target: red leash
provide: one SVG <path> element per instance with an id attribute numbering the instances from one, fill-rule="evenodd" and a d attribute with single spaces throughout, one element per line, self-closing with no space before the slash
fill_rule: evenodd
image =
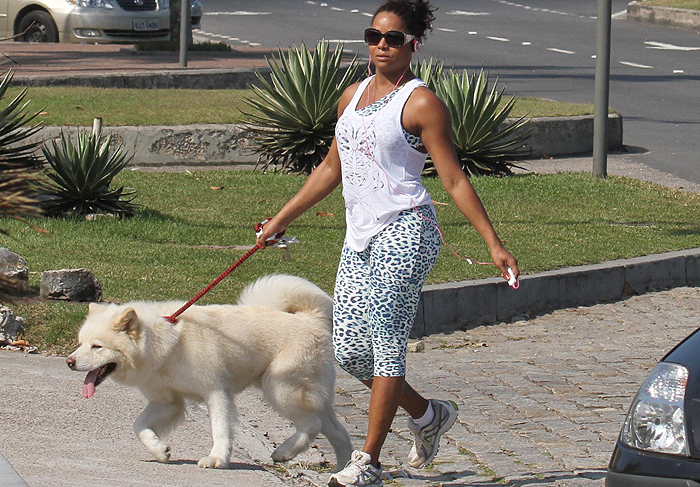
<path id="1" fill-rule="evenodd" d="M 238 260 L 198 294 L 170 316 L 166 316 L 165 319 L 173 324 L 177 324 L 177 317 L 191 306 L 214 287 L 253 254 L 258 250 L 264 248 L 264 245 L 257 244 L 243 255 Z"/>

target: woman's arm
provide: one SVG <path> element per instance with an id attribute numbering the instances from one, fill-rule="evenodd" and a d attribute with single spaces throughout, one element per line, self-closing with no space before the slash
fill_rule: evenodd
<path id="1" fill-rule="evenodd" d="M 310 208 L 330 194 L 340 183 L 342 178 L 340 159 L 336 141 L 334 137 L 328 153 L 322 162 L 312 172 L 302 187 L 283 207 L 272 219 L 264 225 L 263 232 L 255 241 L 261 245 L 265 245 L 268 238 L 283 233 L 291 222 Z M 338 108 L 338 118 L 341 115 L 351 100 L 359 84 L 354 84 L 347 88 L 341 97 Z"/>
<path id="2" fill-rule="evenodd" d="M 417 131 L 430 155 L 443 186 L 460 211 L 474 227 L 488 246 L 493 261 L 501 271 L 504 278 L 508 279 L 507 267 L 512 268 L 517 277 L 519 273 L 517 259 L 506 250 L 496 233 L 479 197 L 461 167 L 454 150 L 451 136 L 452 128 L 449 113 L 443 102 L 428 89 L 419 88 L 412 95 L 404 110 L 404 126 L 410 131 Z"/>

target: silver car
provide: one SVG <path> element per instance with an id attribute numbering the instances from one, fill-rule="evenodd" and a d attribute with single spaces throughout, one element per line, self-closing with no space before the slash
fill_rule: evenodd
<path id="1" fill-rule="evenodd" d="M 0 9 L 5 6 L 7 11 L 0 10 L 0 36 L 7 38 L 16 36 L 16 40 L 34 42 L 84 42 L 97 43 L 120 42 L 134 42 L 148 40 L 169 41 L 170 9 L 169 0 L 8 0 L 0 3 Z M 193 27 L 199 27 L 202 11 L 202 5 L 199 0 L 191 0 Z"/>

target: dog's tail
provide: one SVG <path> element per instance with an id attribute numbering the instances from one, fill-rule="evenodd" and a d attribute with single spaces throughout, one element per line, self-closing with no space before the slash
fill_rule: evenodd
<path id="1" fill-rule="evenodd" d="M 332 317 L 332 299 L 319 287 L 307 280 L 296 276 L 280 274 L 275 274 L 262 277 L 247 286 L 242 292 L 238 301 L 238 305 L 249 306 L 258 306 L 270 308 L 294 314 L 300 312 L 317 313 L 330 324 Z"/>

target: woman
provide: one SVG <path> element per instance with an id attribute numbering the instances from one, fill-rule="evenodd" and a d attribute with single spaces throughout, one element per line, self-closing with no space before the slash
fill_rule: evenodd
<path id="1" fill-rule="evenodd" d="M 424 398 L 405 382 L 406 351 L 408 336 L 413 323 L 422 286 L 439 252 L 440 240 L 435 211 L 420 178 L 428 152 L 444 187 L 460 211 L 477 230 L 489 248 L 493 262 L 508 280 L 508 266 L 518 275 L 517 260 L 502 245 L 478 197 L 458 162 L 451 140 L 451 123 L 446 106 L 410 71 L 410 62 L 434 19 L 433 9 L 427 0 L 389 0 L 379 7 L 365 36 L 377 74 L 349 87 L 341 96 L 335 135 L 329 153 L 298 192 L 265 226 L 257 241 L 261 244 L 284 231 L 293 220 L 324 198 L 342 182 L 346 208 L 347 231 L 337 275 L 334 296 L 333 339 L 336 359 L 341 367 L 371 388 L 368 433 L 362 449 L 354 452 L 346 468 L 331 477 L 329 486 L 381 486 L 380 452 L 399 405 L 409 413 L 409 427 L 416 438 L 408 457 L 410 466 L 419 467 L 431 462 L 437 452 L 440 436 L 452 426 L 457 416 L 457 406 L 452 402 Z"/>

